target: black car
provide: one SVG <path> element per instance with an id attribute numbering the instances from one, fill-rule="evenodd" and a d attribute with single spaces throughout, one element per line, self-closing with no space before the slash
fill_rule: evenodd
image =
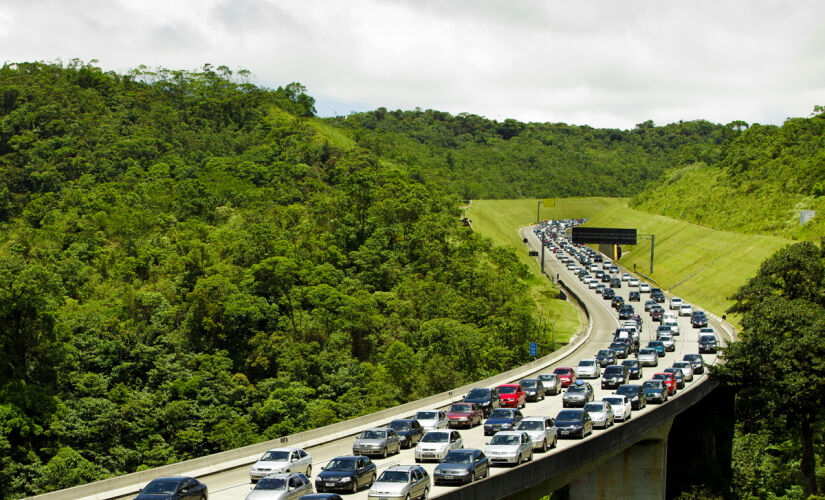
<path id="1" fill-rule="evenodd" d="M 390 422 L 387 427 L 392 429 L 400 436 L 401 447 L 408 448 L 415 446 L 420 440 L 424 433 L 424 429 L 416 419 L 397 419 Z"/>
<path id="2" fill-rule="evenodd" d="M 315 479 L 315 490 L 320 493 L 328 491 L 346 491 L 354 493 L 364 486 L 371 486 L 376 480 L 376 465 L 366 456 L 339 456 L 329 461 Z"/>
<path id="3" fill-rule="evenodd" d="M 641 299 L 640 293 L 637 291 L 631 291 L 629 294 L 629 300 L 630 302 L 635 301 L 639 302 Z"/>
<path id="4" fill-rule="evenodd" d="M 591 419 L 588 413 L 582 409 L 576 410 L 561 410 L 555 418 L 555 422 L 559 437 L 573 437 L 577 435 L 582 438 L 591 433 L 593 428 Z"/>
<path id="5" fill-rule="evenodd" d="M 476 403 L 483 411 L 485 418 L 490 415 L 491 412 L 501 406 L 500 397 L 497 388 L 472 388 L 465 396 L 463 400 L 465 402 Z"/>
<path id="6" fill-rule="evenodd" d="M 597 352 L 596 359 L 601 367 L 606 367 L 611 365 L 615 365 L 616 361 L 616 355 L 614 351 L 610 349 L 602 349 Z"/>
<path id="7" fill-rule="evenodd" d="M 479 479 L 486 478 L 489 474 L 489 461 L 485 454 L 480 450 L 476 449 L 456 449 L 448 452 L 435 469 L 433 475 L 434 484 L 438 485 L 442 484 L 469 483 Z"/>
<path id="8" fill-rule="evenodd" d="M 619 315 L 619 319 L 622 320 L 630 319 L 635 312 L 633 306 L 628 304 L 623 304 L 618 308 Z"/>
<path id="9" fill-rule="evenodd" d="M 623 297 L 619 296 L 615 296 L 611 301 L 611 305 L 614 309 L 619 310 L 619 309 L 623 304 L 624 306 L 624 301 Z"/>
<path id="10" fill-rule="evenodd" d="M 703 358 L 701 354 L 685 354 L 682 359 L 691 363 L 691 366 L 695 374 L 700 374 L 704 373 L 704 365 Z"/>
<path id="11" fill-rule="evenodd" d="M 524 389 L 527 401 L 533 401 L 533 402 L 545 399 L 545 389 L 541 380 L 535 379 L 524 379 L 519 382 Z"/>
<path id="12" fill-rule="evenodd" d="M 717 353 L 717 342 L 715 334 L 711 332 L 705 333 L 700 330 L 699 337 L 698 341 L 699 353 Z"/>
<path id="13" fill-rule="evenodd" d="M 664 380 L 658 379 L 654 380 L 648 380 L 643 383 L 642 388 L 644 392 L 646 400 L 652 402 L 663 403 L 668 400 L 668 389 L 665 385 Z"/>
<path id="14" fill-rule="evenodd" d="M 646 406 L 646 400 L 644 392 L 641 385 L 630 384 L 626 384 L 619 387 L 614 393 L 618 395 L 624 395 L 627 399 L 631 401 L 631 406 L 633 410 L 638 410 Z"/>
<path id="15" fill-rule="evenodd" d="M 694 328 L 698 328 L 707 327 L 708 322 L 706 314 L 702 311 L 695 311 L 692 315 L 691 319 L 691 323 Z"/>
<path id="16" fill-rule="evenodd" d="M 613 288 L 620 289 L 621 287 L 621 282 L 620 278 L 612 278 L 610 281 L 610 287 Z"/>
<path id="17" fill-rule="evenodd" d="M 651 298 L 657 302 L 658 303 L 664 303 L 666 299 L 664 293 L 660 290 L 662 289 L 655 288 L 651 289 Z"/>
<path id="18" fill-rule="evenodd" d="M 194 499 L 198 500 L 208 498 L 208 493 L 206 485 L 191 477 L 164 477 L 155 479 L 150 482 L 140 491 L 135 500 L 156 500 L 161 499 L 165 500 Z"/>
<path id="19" fill-rule="evenodd" d="M 612 388 L 616 388 L 627 383 L 629 379 L 629 371 L 625 365 L 611 365 L 606 368 L 602 376 L 601 383 L 601 389 Z"/>
<path id="20" fill-rule="evenodd" d="M 640 379 L 643 373 L 642 368 L 638 360 L 634 359 L 622 360 L 621 365 L 627 367 L 629 374 L 629 379 Z"/>
<path id="21" fill-rule="evenodd" d="M 492 435 L 501 430 L 513 430 L 523 418 L 523 414 L 518 409 L 504 408 L 500 408 L 493 411 L 485 422 L 484 425 L 484 436 Z"/>
<path id="22" fill-rule="evenodd" d="M 603 299 L 610 300 L 614 299 L 615 295 L 615 294 L 614 290 L 610 288 L 606 288 L 603 292 L 602 295 Z"/>
<path id="23" fill-rule="evenodd" d="M 623 341 L 614 341 L 609 345 L 609 349 L 613 351 L 617 359 L 623 359 L 627 358 L 631 349 L 630 344 L 622 340 Z"/>
<path id="24" fill-rule="evenodd" d="M 612 278 L 611 277 L 608 273 L 604 273 L 599 279 L 600 279 L 602 283 L 610 283 Z"/>

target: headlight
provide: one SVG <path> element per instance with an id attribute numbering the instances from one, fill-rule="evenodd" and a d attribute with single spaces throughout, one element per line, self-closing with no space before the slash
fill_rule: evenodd
<path id="1" fill-rule="evenodd" d="M 353 479 L 350 477 L 343 477 L 339 479 L 341 480 L 339 481 L 344 482 L 349 482 Z"/>

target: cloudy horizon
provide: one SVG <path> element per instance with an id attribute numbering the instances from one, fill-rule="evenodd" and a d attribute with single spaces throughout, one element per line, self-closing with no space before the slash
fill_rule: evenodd
<path id="1" fill-rule="evenodd" d="M 582 2 L 572 5 L 535 0 L 505 4 L 488 0 L 443 2 L 432 0 L 359 0 L 347 2 L 264 0 L 74 0 L 0 0 L 0 58 L 3 62 L 95 60 L 103 70 L 124 73 L 141 65 L 198 71 L 205 64 L 250 70 L 254 84 L 273 88 L 297 81 L 306 86 L 321 116 L 340 115 L 384 107 L 388 109 L 435 109 L 455 114 L 466 112 L 497 120 L 512 118 L 527 122 L 552 122 L 628 129 L 647 120 L 662 124 L 702 119 L 724 124 L 741 119 L 749 123 L 780 124 L 788 117 L 809 116 L 815 104 L 825 104 L 825 32 L 821 25 L 825 1 L 706 1 L 663 5 L 657 2 Z"/>

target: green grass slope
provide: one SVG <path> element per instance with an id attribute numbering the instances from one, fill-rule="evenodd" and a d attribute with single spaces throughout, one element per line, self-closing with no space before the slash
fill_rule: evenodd
<path id="1" fill-rule="evenodd" d="M 668 217 L 646 213 L 629 207 L 627 198 L 567 198 L 557 200 L 555 208 L 541 208 L 541 219 L 584 217 L 591 219 L 586 225 L 597 227 L 619 227 L 636 228 L 640 235 L 655 235 L 654 273 L 650 274 L 650 240 L 640 239 L 639 245 L 625 248 L 620 264 L 632 270 L 635 264 L 638 271 L 650 277 L 664 289 L 717 314 L 724 314 L 731 303 L 727 298 L 749 278 L 754 275 L 762 261 L 778 249 L 789 244 L 792 240 L 771 236 L 745 234 L 716 230 Z M 536 222 L 537 204 L 536 200 L 476 200 L 471 204 L 468 214 L 479 231 L 501 234 L 497 240 L 515 247 L 521 244 L 517 229 Z M 502 236 L 509 232 L 513 237 Z"/>

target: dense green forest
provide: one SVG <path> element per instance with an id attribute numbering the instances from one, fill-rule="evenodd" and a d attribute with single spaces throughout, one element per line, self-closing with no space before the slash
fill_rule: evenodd
<path id="1" fill-rule="evenodd" d="M 236 447 L 371 412 L 490 375 L 527 361 L 526 341 L 540 340 L 543 353 L 554 347 L 531 299 L 523 291 L 526 270 L 511 253 L 495 248 L 458 223 L 459 198 L 408 168 L 383 160 L 367 148 L 341 146 L 313 125 L 314 101 L 298 83 L 272 90 L 245 84 L 247 74 L 209 65 L 195 72 L 139 69 L 123 76 L 75 60 L 67 65 L 38 63 L 5 64 L 0 71 L 0 370 L 0 498 L 21 497 Z"/>
<path id="2" fill-rule="evenodd" d="M 559 123 L 522 123 L 509 119 L 499 122 L 464 113 L 455 116 L 440 111 L 390 111 L 380 108 L 375 111 L 328 119 L 328 122 L 346 130 L 363 146 L 378 154 L 408 165 L 423 178 L 437 181 L 467 199 L 586 196 L 631 196 L 640 192 L 649 181 L 658 179 L 669 168 L 698 162 L 714 163 L 721 159 L 723 144 L 739 134 L 739 124 L 719 125 L 704 121 L 683 122 L 657 127 L 650 121 L 638 124 L 633 130 L 603 129 Z"/>
<path id="3" fill-rule="evenodd" d="M 742 132 L 725 143 L 717 161 L 699 160 L 671 170 L 660 180 L 651 182 L 645 191 L 639 194 L 632 204 L 637 208 L 717 228 L 742 232 L 774 234 L 787 237 L 805 239 L 817 239 L 825 233 L 825 109 L 817 105 L 811 118 L 790 118 L 780 126 L 741 123 Z M 801 228 L 800 224 L 800 210 L 815 210 L 819 215 Z"/>

